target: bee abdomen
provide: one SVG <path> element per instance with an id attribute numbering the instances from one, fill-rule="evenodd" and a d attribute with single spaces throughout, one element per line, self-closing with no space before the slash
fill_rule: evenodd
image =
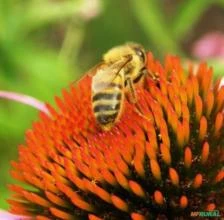
<path id="1" fill-rule="evenodd" d="M 114 92 L 108 90 L 108 91 L 101 92 L 94 95 L 92 99 L 93 101 L 93 111 L 97 120 L 99 123 L 100 124 L 104 126 L 111 123 L 115 122 L 120 110 L 120 104 L 122 96 L 121 92 L 120 91 Z"/>
<path id="2" fill-rule="evenodd" d="M 99 92 L 101 93 L 97 93 L 93 96 L 92 101 L 95 102 L 93 101 L 104 100 L 121 100 L 121 93 L 105 93 L 101 92 L 103 93 Z"/>
<path id="3" fill-rule="evenodd" d="M 102 125 L 106 125 L 110 123 L 113 123 L 117 117 L 118 113 L 119 112 L 115 112 L 111 114 L 106 114 L 102 113 L 97 115 L 96 118 L 98 122 Z"/>
<path id="4" fill-rule="evenodd" d="M 112 111 L 114 110 L 118 111 L 120 108 L 120 103 L 114 104 L 102 104 L 104 103 L 100 104 L 101 103 L 95 105 L 97 106 L 94 107 L 94 111 L 95 113 L 102 112 Z"/>

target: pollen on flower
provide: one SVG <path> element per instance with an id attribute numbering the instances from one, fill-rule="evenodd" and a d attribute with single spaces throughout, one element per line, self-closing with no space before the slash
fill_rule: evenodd
<path id="1" fill-rule="evenodd" d="M 26 183 L 21 185 L 17 184 L 8 186 L 13 194 L 8 201 L 12 213 L 35 217 L 39 220 L 62 219 L 87 219 L 91 220 L 112 219 L 130 219 L 134 220 L 157 219 L 189 219 L 191 211 L 208 210 L 221 210 L 224 206 L 224 98 L 224 87 L 220 85 L 220 80 L 212 82 L 212 70 L 205 63 L 201 64 L 195 74 L 192 65 L 188 69 L 184 69 L 178 56 L 167 56 L 164 65 L 155 59 L 150 51 L 147 56 L 147 70 L 156 77 L 146 76 L 144 86 L 136 85 L 136 94 L 138 98 L 138 107 L 144 117 L 137 113 L 135 106 L 128 99 L 124 99 L 124 107 L 119 121 L 108 131 L 102 131 L 95 119 L 91 104 L 91 77 L 87 76 L 75 85 L 71 85 L 69 89 L 62 91 L 62 97 L 55 97 L 57 109 L 47 105 L 49 114 L 41 113 L 39 121 L 34 123 L 32 129 L 27 131 L 25 144 L 19 146 L 19 156 L 18 161 L 12 163 L 11 175 L 20 182 Z"/>

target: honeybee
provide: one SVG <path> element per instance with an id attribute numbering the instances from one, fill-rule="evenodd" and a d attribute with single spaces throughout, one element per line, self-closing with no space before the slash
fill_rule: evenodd
<path id="1" fill-rule="evenodd" d="M 124 99 L 129 97 L 130 101 L 136 104 L 137 100 L 135 89 L 135 84 L 139 82 L 144 78 L 147 73 L 146 67 L 146 53 L 143 47 L 136 43 L 127 43 L 127 44 L 115 47 L 111 49 L 103 56 L 102 63 L 97 66 L 95 73 L 92 78 L 91 90 L 92 94 L 92 107 L 95 118 L 98 123 L 102 129 L 106 131 L 110 130 L 119 119 L 123 111 Z"/>

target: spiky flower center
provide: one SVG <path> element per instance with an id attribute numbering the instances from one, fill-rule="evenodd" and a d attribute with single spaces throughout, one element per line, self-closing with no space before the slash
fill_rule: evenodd
<path id="1" fill-rule="evenodd" d="M 120 121 L 108 132 L 102 132 L 96 123 L 92 112 L 90 100 L 90 91 L 91 79 L 87 77 L 68 92 L 63 90 L 63 99 L 55 98 L 60 110 L 56 112 L 52 107 L 48 107 L 52 117 L 41 114 L 41 120 L 33 125 L 33 129 L 27 132 L 26 140 L 27 144 L 19 149 L 20 154 L 18 162 L 13 162 L 12 176 L 34 187 L 30 189 L 15 185 L 9 186 L 14 193 L 15 198 L 9 200 L 12 212 L 19 214 L 34 215 L 38 220 L 55 219 L 132 219 L 136 220 L 145 219 L 173 219 L 177 217 L 188 219 L 191 211 L 222 209 L 224 205 L 224 128 L 223 124 L 224 92 L 224 87 L 220 87 L 220 82 L 212 83 L 212 70 L 202 63 L 195 75 L 191 68 L 187 71 L 183 69 L 177 57 L 168 57 L 163 67 L 149 52 L 147 69 L 157 76 L 157 80 L 148 77 L 144 87 L 137 88 L 138 101 L 141 111 L 145 117 L 141 117 L 136 111 L 135 106 L 126 100 L 124 104 L 125 108 Z"/>

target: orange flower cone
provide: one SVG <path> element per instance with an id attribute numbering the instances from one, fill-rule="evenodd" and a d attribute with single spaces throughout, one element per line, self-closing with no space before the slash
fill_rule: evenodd
<path id="1" fill-rule="evenodd" d="M 126 100 L 124 104 L 124 110 L 119 121 L 111 130 L 106 132 L 102 131 L 95 121 L 91 107 L 91 77 L 87 76 L 76 85 L 62 92 L 62 98 L 56 98 L 58 110 L 48 106 L 51 116 L 41 113 L 40 118 L 26 134 L 26 144 L 19 146 L 19 158 L 17 162 L 12 162 L 12 176 L 26 185 L 9 185 L 10 190 L 14 193 L 9 201 L 11 213 L 33 216 L 38 220 L 61 219 L 88 219 L 92 220 L 109 219 L 131 219 L 135 220 L 152 219 L 189 219 L 191 211 L 223 210 L 224 204 L 224 112 L 224 86 L 220 87 L 220 81 L 213 83 L 212 78 L 212 70 L 204 64 L 200 65 L 195 76 L 192 66 L 189 70 L 184 70 L 178 57 L 168 56 L 164 65 L 155 60 L 150 52 L 148 54 L 147 69 L 157 76 L 158 80 L 154 80 L 147 76 L 145 87 L 137 87 L 138 102 L 142 112 L 148 120 L 136 113 L 135 106 Z"/>

